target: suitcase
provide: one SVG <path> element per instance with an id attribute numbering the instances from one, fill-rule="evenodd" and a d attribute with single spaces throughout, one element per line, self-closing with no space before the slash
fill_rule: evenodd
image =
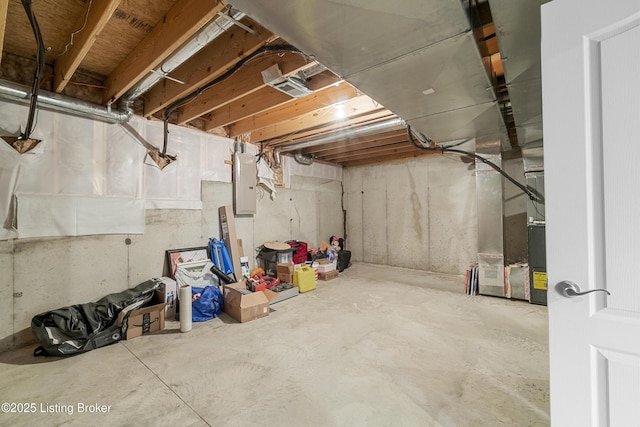
<path id="1" fill-rule="evenodd" d="M 304 264 L 307 260 L 307 256 L 308 246 L 306 242 L 304 242 L 293 240 L 285 242 L 288 244 L 294 249 L 293 256 L 293 264 Z"/>

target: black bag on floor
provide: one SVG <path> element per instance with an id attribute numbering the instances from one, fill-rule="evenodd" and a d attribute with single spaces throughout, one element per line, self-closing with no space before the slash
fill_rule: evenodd
<path id="1" fill-rule="evenodd" d="M 336 266 L 338 271 L 341 272 L 350 266 L 351 252 L 352 251 L 346 250 L 342 250 L 338 252 L 337 257 L 337 266 Z"/>
<path id="2" fill-rule="evenodd" d="M 33 333 L 41 345 L 34 350 L 34 356 L 50 355 L 55 356 L 70 356 L 115 343 L 122 338 L 121 327 L 115 325 L 119 313 L 125 308 L 133 304 L 137 304 L 141 307 L 147 304 L 152 298 L 155 292 L 160 286 L 160 282 L 154 279 L 142 283 L 135 287 L 119 293 L 110 294 L 95 302 L 75 305 L 54 310 L 37 315 L 32 318 L 31 327 Z"/>

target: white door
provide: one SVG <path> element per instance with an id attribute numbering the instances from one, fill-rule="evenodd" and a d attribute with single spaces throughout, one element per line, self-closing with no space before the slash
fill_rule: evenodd
<path id="1" fill-rule="evenodd" d="M 640 426 L 640 0 L 554 0 L 542 6 L 542 69 L 547 236 L 548 300 L 550 335 L 551 420 L 553 426 Z M 599 291 L 580 296 L 564 297 L 558 291 L 555 284 L 565 280 L 575 282 L 581 290 L 606 289 L 611 295 Z"/>

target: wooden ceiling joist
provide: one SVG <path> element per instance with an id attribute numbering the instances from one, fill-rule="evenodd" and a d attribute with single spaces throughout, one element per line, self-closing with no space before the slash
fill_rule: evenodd
<path id="1" fill-rule="evenodd" d="M 120 4 L 121 0 L 106 0 L 95 2 L 88 2 L 86 7 L 90 9 L 83 14 L 77 23 L 76 28 L 84 28 L 74 39 L 73 44 L 56 61 L 54 71 L 54 84 L 53 88 L 56 93 L 61 93 L 69 82 L 82 61 L 88 53 L 104 27 Z"/>
<path id="2" fill-rule="evenodd" d="M 225 7 L 226 3 L 219 0 L 184 0 L 177 3 L 153 29 L 127 56 L 114 70 L 105 81 L 105 88 L 103 100 L 104 104 L 111 104 L 123 95 L 149 73 L 153 69 L 159 65 L 180 46 L 196 33 L 220 11 Z"/>
<path id="3" fill-rule="evenodd" d="M 209 131 L 268 110 L 293 101 L 292 97 L 271 87 L 266 86 L 251 94 L 238 99 L 222 107 L 211 112 L 211 116 L 208 123 L 205 126 L 205 130 Z"/>
<path id="4" fill-rule="evenodd" d="M 284 75 L 289 74 L 297 71 L 309 63 L 309 58 L 299 53 L 288 52 L 283 54 L 266 54 L 247 63 L 242 67 L 230 78 L 205 91 L 191 102 L 187 104 L 179 110 L 178 124 L 182 125 L 233 101 L 265 87 L 261 72 L 270 67 L 277 64 Z"/>
<path id="5" fill-rule="evenodd" d="M 357 160 L 366 157 L 385 155 L 393 156 L 394 155 L 415 152 L 413 151 L 418 150 L 407 141 L 392 144 L 388 144 L 375 147 L 370 147 L 365 150 L 358 150 L 350 152 L 334 153 L 318 156 L 318 158 L 336 163 L 340 163 L 351 160 Z"/>
<path id="6" fill-rule="evenodd" d="M 328 152 L 335 152 L 339 153 L 348 152 L 352 150 L 366 149 L 368 147 L 394 143 L 407 140 L 407 133 L 403 130 L 398 131 L 392 131 L 386 133 L 347 139 L 317 146 L 307 149 L 302 149 L 303 153 L 308 154 L 312 152 L 317 154 L 322 155 Z"/>
<path id="7" fill-rule="evenodd" d="M 155 86 L 144 95 L 145 101 L 144 116 L 148 117 L 183 97 L 195 91 L 224 73 L 231 68 L 239 61 L 248 56 L 274 38 L 273 34 L 247 18 L 241 22 L 254 30 L 255 35 L 238 26 L 234 26 L 211 42 L 182 64 L 171 72 L 171 77 L 184 82 L 183 84 L 171 80 L 165 79 Z"/>
<path id="8" fill-rule="evenodd" d="M 270 124 L 282 122 L 293 119 L 302 115 L 310 113 L 356 97 L 358 93 L 355 88 L 344 81 L 337 86 L 327 87 L 307 96 L 268 110 L 245 119 L 234 122 L 234 132 L 241 134 L 248 132 L 252 130 L 269 126 Z"/>
<path id="9" fill-rule="evenodd" d="M 363 158 L 358 160 L 353 160 L 342 162 L 341 163 L 343 167 L 350 167 L 369 166 L 408 160 L 410 159 L 426 157 L 432 157 L 439 156 L 441 153 L 434 153 L 416 149 L 415 151 L 404 153 L 400 153 L 393 155 L 381 155 Z"/>
<path id="10" fill-rule="evenodd" d="M 367 96 L 362 95 L 345 102 L 342 113 L 345 117 L 339 118 L 334 108 L 328 107 L 316 112 L 306 114 L 286 122 L 278 123 L 256 130 L 251 133 L 251 141 L 255 143 L 259 142 L 284 137 L 289 139 L 285 142 L 291 142 L 290 136 L 294 135 L 298 138 L 303 138 L 309 135 L 303 130 L 323 127 L 328 131 L 363 122 L 358 117 L 375 113 L 380 113 L 385 116 L 392 114 L 387 111 L 380 105 L 375 103 Z M 230 137 L 240 135 L 231 124 L 228 129 Z M 316 134 L 317 130 L 311 133 Z"/>

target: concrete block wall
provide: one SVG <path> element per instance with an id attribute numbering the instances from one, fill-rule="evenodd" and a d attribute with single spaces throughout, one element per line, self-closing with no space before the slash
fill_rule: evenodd
<path id="1" fill-rule="evenodd" d="M 34 315 L 57 308 L 96 300 L 105 295 L 132 287 L 150 278 L 163 275 L 165 271 L 165 250 L 206 245 L 210 237 L 221 237 L 218 213 L 219 206 L 232 205 L 232 187 L 230 183 L 202 182 L 203 210 L 146 210 L 145 233 L 138 235 L 107 235 L 60 238 L 23 239 L 0 241 L 0 329 L 0 352 L 35 342 L 30 330 L 30 322 Z M 256 266 L 254 248 L 267 241 L 296 239 L 307 241 L 313 247 L 334 234 L 342 234 L 344 228 L 341 204 L 342 189 L 339 181 L 293 176 L 290 189 L 280 189 L 274 202 L 266 195 L 259 198 L 257 213 L 253 216 L 239 216 L 235 218 L 238 235 L 243 241 L 245 255 L 249 255 L 251 265 Z"/>
<path id="2" fill-rule="evenodd" d="M 442 157 L 419 159 L 407 162 L 345 169 L 343 173 L 344 191 L 344 202 L 347 213 L 347 249 L 352 250 L 352 260 L 451 274 L 464 274 L 469 264 L 477 260 L 477 217 L 475 172 L 462 162 Z"/>

